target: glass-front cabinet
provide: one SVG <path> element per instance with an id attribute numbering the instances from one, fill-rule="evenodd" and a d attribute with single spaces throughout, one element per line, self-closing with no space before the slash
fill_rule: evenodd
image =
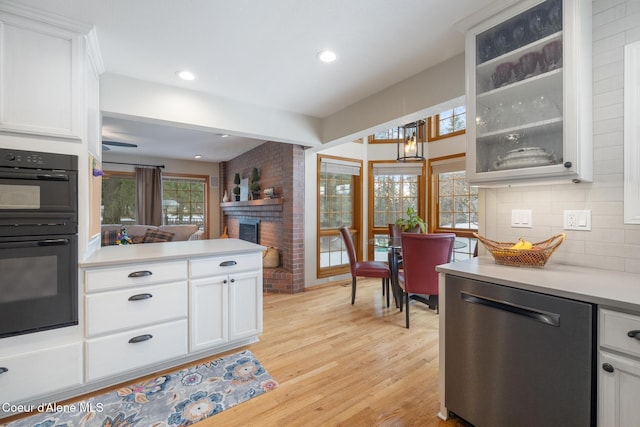
<path id="1" fill-rule="evenodd" d="M 547 182 L 578 182 L 592 180 L 591 69 L 591 0 L 547 0 L 545 1 L 522 1 L 503 11 L 485 19 L 467 31 L 466 42 L 467 116 L 476 118 L 467 122 L 467 177 L 470 184 L 482 186 L 493 186 Z"/>

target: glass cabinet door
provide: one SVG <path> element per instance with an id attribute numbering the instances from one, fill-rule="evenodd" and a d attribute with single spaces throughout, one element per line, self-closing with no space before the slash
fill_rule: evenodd
<path id="1" fill-rule="evenodd" d="M 468 168 L 471 183 L 520 181 L 538 176 L 571 176 L 578 180 L 578 159 L 574 157 L 575 149 L 567 149 L 567 126 L 564 102 L 567 91 L 565 84 L 573 77 L 566 74 L 565 64 L 566 32 L 563 26 L 563 0 L 546 0 L 518 9 L 507 18 L 492 24 L 486 23 L 467 34 L 467 49 L 474 49 L 467 56 L 468 109 L 476 118 L 475 123 L 468 123 L 474 130 L 467 136 L 472 139 Z"/>

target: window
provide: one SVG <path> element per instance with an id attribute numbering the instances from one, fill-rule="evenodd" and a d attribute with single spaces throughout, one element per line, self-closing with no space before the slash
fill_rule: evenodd
<path id="1" fill-rule="evenodd" d="M 429 117 L 427 125 L 429 130 L 429 134 L 428 141 L 434 141 L 440 139 L 454 136 L 464 134 L 466 130 L 466 106 L 461 106 L 441 112 L 433 117 Z"/>
<path id="2" fill-rule="evenodd" d="M 163 224 L 197 224 L 202 231 L 205 226 L 205 222 L 206 214 L 205 209 L 206 205 L 205 200 L 206 186 L 207 182 L 206 178 L 188 177 L 172 176 L 163 176 Z"/>
<path id="3" fill-rule="evenodd" d="M 404 131 L 404 127 L 393 127 L 378 132 L 368 137 L 368 143 L 396 143 L 400 140 L 405 139 Z M 418 127 L 417 142 L 425 141 L 424 136 L 425 132 L 424 125 Z M 424 120 L 420 121 L 424 123 Z"/>
<path id="4" fill-rule="evenodd" d="M 197 224 L 201 230 L 206 230 L 208 206 L 208 190 L 207 185 L 208 177 L 170 174 L 164 174 L 162 179 L 163 187 L 163 224 Z M 137 224 L 136 213 L 136 179 L 134 173 L 118 172 L 105 172 L 102 185 L 102 224 L 121 224 L 126 225 Z"/>
<path id="5" fill-rule="evenodd" d="M 318 277 L 325 277 L 349 272 L 349 261 L 339 229 L 342 225 L 349 227 L 354 237 L 354 243 L 357 252 L 361 251 L 359 235 L 361 226 L 361 214 L 360 210 L 361 202 L 361 180 L 360 176 L 361 162 L 329 156 L 318 155 L 318 233 L 317 264 Z"/>
<path id="6" fill-rule="evenodd" d="M 388 224 L 393 223 L 399 218 L 406 216 L 406 210 L 410 207 L 415 208 L 419 215 L 424 219 L 424 200 L 423 196 L 425 183 L 424 162 L 404 163 L 373 161 L 369 163 L 369 237 L 388 236 Z M 386 249 L 374 248 L 369 247 L 369 258 L 382 261 L 387 261 Z"/>
<path id="7" fill-rule="evenodd" d="M 468 259 L 474 252 L 477 242 L 472 233 L 478 230 L 478 192 L 477 187 L 470 187 L 466 181 L 465 162 L 464 157 L 457 156 L 452 158 L 440 159 L 435 159 L 430 162 L 431 176 L 431 186 L 434 193 L 430 195 L 431 207 L 430 223 L 433 224 L 432 232 L 454 232 L 457 237 L 457 247 L 454 251 L 454 260 Z"/>
<path id="8" fill-rule="evenodd" d="M 101 224 L 122 224 L 127 225 L 136 223 L 136 187 L 135 176 L 130 173 L 105 172 L 102 182 L 102 201 Z"/>

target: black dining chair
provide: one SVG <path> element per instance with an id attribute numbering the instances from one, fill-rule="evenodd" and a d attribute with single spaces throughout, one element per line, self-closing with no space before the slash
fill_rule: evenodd
<path id="1" fill-rule="evenodd" d="M 386 295 L 387 308 L 390 304 L 389 291 L 390 271 L 387 263 L 376 261 L 358 261 L 356 255 L 353 240 L 349 229 L 341 226 L 340 231 L 346 247 L 349 259 L 352 278 L 352 298 L 351 303 L 355 304 L 356 287 L 357 277 L 382 278 L 383 296 Z"/>

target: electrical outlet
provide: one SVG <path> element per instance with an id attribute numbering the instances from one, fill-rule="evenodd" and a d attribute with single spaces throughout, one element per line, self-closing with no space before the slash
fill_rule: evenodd
<path id="1" fill-rule="evenodd" d="M 565 210 L 563 218 L 563 228 L 566 230 L 574 230 L 591 231 L 591 210 Z"/>

